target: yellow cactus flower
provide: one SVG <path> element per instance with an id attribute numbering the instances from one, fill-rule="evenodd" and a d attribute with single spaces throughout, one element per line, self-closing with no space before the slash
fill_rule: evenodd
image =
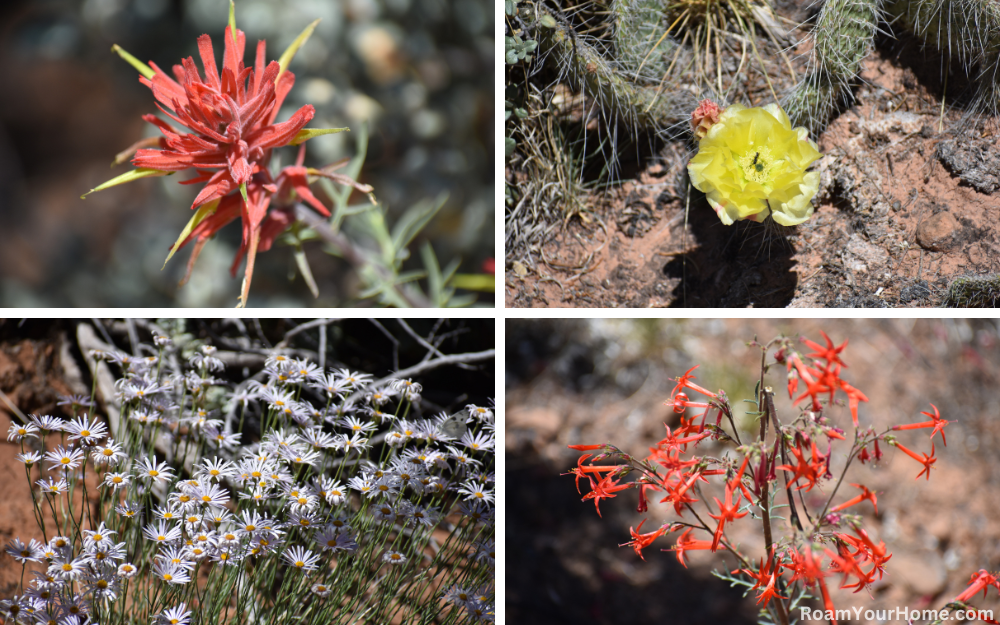
<path id="1" fill-rule="evenodd" d="M 689 175 L 695 187 L 706 193 L 709 202 L 724 224 L 729 225 L 740 218 L 761 222 L 770 214 L 777 223 L 788 226 L 800 224 L 813 214 L 812 199 L 818 191 L 820 173 L 805 170 L 822 155 L 804 127 L 792 128 L 789 118 L 777 104 L 751 108 L 734 103 L 726 109 L 699 142 L 699 151 L 688 164 Z"/>

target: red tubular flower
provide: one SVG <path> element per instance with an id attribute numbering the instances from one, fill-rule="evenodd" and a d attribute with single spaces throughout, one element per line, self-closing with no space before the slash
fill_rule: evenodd
<path id="1" fill-rule="evenodd" d="M 630 526 L 630 533 L 633 539 L 621 546 L 629 545 L 633 547 L 634 551 L 640 558 L 644 559 L 642 553 L 642 549 L 648 546 L 657 538 L 665 533 L 670 525 L 662 526 L 654 532 L 643 534 L 638 533 L 638 532 L 647 519 L 643 519 L 640 523 L 637 529 L 633 530 Z"/>
<path id="2" fill-rule="evenodd" d="M 696 540 L 689 537 L 693 528 L 688 528 L 678 539 L 674 546 L 671 550 L 676 552 L 678 561 L 687 569 L 687 565 L 684 559 L 684 552 L 694 550 L 705 550 L 712 549 L 713 541 L 705 540 Z"/>
<path id="3" fill-rule="evenodd" d="M 983 568 L 980 571 L 972 575 L 967 589 L 958 595 L 954 601 L 959 602 L 966 602 L 982 590 L 985 598 L 988 587 L 992 586 L 1000 590 L 1000 581 L 998 581 L 997 576 L 991 574 Z"/>
<path id="4" fill-rule="evenodd" d="M 761 593 L 758 595 L 757 606 L 763 601 L 766 608 L 771 598 L 776 597 L 783 599 L 788 598 L 776 594 L 775 583 L 780 576 L 776 570 L 772 570 L 773 564 L 773 560 L 767 562 L 766 567 L 762 557 L 757 572 L 747 569 L 741 570 L 756 581 L 755 585 L 749 589 L 751 591 L 760 589 Z M 734 574 L 740 571 L 733 571 Z"/>
<path id="5" fill-rule="evenodd" d="M 851 411 L 854 425 L 857 429 L 858 425 L 858 414 L 859 402 L 869 402 L 868 398 L 859 390 L 850 385 L 845 381 L 841 380 L 840 385 L 843 391 L 848 395 L 849 403 L 849 407 Z"/>
<path id="6" fill-rule="evenodd" d="M 810 358 L 821 358 L 826 360 L 829 366 L 838 365 L 844 368 L 848 367 L 840 358 L 840 354 L 848 344 L 848 340 L 845 340 L 840 346 L 834 347 L 834 344 L 822 329 L 820 332 L 824 339 L 827 345 L 823 347 L 816 343 L 802 337 L 802 342 L 815 351 L 806 356 Z"/>
<path id="7" fill-rule="evenodd" d="M 689 374 L 701 365 L 696 365 L 688 370 L 684 375 L 677 379 L 677 384 L 671 394 L 673 396 L 685 388 L 689 388 L 709 397 L 717 398 L 717 394 L 710 391 L 690 381 L 696 377 Z"/>
<path id="8" fill-rule="evenodd" d="M 920 429 L 929 427 L 934 428 L 930 436 L 931 440 L 936 433 L 941 433 L 943 441 L 946 447 L 946 440 L 944 431 L 944 427 L 950 423 L 950 422 L 941 418 L 937 408 L 934 404 L 930 404 L 935 413 L 922 412 L 921 414 L 931 417 L 931 421 L 912 424 L 897 425 L 892 427 L 893 431 Z"/>
<path id="9" fill-rule="evenodd" d="M 789 580 L 789 584 L 793 583 L 798 580 L 802 580 L 805 585 L 810 586 L 819 585 L 823 599 L 825 610 L 833 614 L 837 614 L 823 579 L 826 574 L 820 569 L 820 562 L 813 557 L 810 547 L 806 546 L 802 552 L 792 550 L 791 555 L 791 564 L 782 564 L 793 571 L 793 575 Z M 836 620 L 832 619 L 831 624 L 836 625 Z"/>
<path id="10" fill-rule="evenodd" d="M 698 500 L 685 494 L 701 477 L 701 471 L 696 471 L 685 480 L 680 478 L 674 485 L 666 485 L 665 488 L 667 494 L 659 503 L 669 502 L 673 503 L 675 511 L 678 515 L 682 515 L 684 505 L 698 501 Z"/>
<path id="11" fill-rule="evenodd" d="M 599 502 L 601 499 L 617 497 L 614 493 L 633 487 L 634 483 L 621 484 L 615 481 L 613 474 L 603 477 L 600 482 L 595 482 L 589 475 L 587 476 L 591 484 L 592 491 L 583 497 L 582 501 L 593 499 L 595 503 L 595 508 L 600 518 Z"/>
<path id="12" fill-rule="evenodd" d="M 826 473 L 826 458 L 819 454 L 814 439 L 811 443 L 812 460 L 806 461 L 800 440 L 798 447 L 788 449 L 799 463 L 795 466 L 780 465 L 775 468 L 793 472 L 794 476 L 789 483 L 794 483 L 803 478 L 807 482 L 799 485 L 797 490 L 806 489 L 808 493 L 816 484 L 817 480 Z"/>
<path id="13" fill-rule="evenodd" d="M 807 397 L 811 397 L 812 401 L 812 410 L 817 411 L 821 410 L 822 406 L 819 401 L 818 396 L 819 394 L 831 392 L 831 388 L 821 380 L 817 380 L 809 370 L 808 368 L 803 365 L 798 357 L 794 355 L 793 363 L 797 370 L 801 379 L 807 386 L 807 390 L 792 403 L 797 404 Z"/>
<path id="14" fill-rule="evenodd" d="M 718 520 L 718 525 L 714 535 L 711 550 L 715 552 L 724 532 L 724 527 L 726 522 L 730 522 L 746 516 L 749 512 L 738 513 L 740 497 L 740 493 L 736 492 L 737 499 L 731 506 L 729 503 L 732 497 L 734 491 L 731 483 L 727 483 L 725 491 L 725 503 L 721 502 L 718 498 L 714 498 L 720 509 L 719 515 L 709 514 L 710 517 Z"/>
<path id="15" fill-rule="evenodd" d="M 874 580 L 874 574 L 877 568 L 874 565 L 868 573 L 864 572 L 859 562 L 855 559 L 855 555 L 850 554 L 844 545 L 838 545 L 839 554 L 827 549 L 823 550 L 831 559 L 832 570 L 835 572 L 842 572 L 844 575 L 840 588 L 855 588 L 857 592 L 871 584 Z M 855 576 L 858 581 L 853 584 L 846 584 L 851 575 Z"/>
<path id="16" fill-rule="evenodd" d="M 877 513 L 877 498 L 874 492 L 869 490 L 866 486 L 858 484 L 850 484 L 853 486 L 862 489 L 862 493 L 843 503 L 830 509 L 830 512 L 834 512 L 842 510 L 866 500 L 870 500 L 875 508 L 875 512 Z"/>
<path id="17" fill-rule="evenodd" d="M 930 455 L 923 453 L 924 457 L 922 458 L 916 453 L 910 450 L 896 441 L 894 445 L 913 459 L 921 463 L 924 467 L 922 471 L 915 477 L 917 479 L 926 473 L 927 477 L 926 479 L 929 480 L 931 467 L 937 460 L 934 456 L 934 446 L 932 443 L 932 451 Z"/>

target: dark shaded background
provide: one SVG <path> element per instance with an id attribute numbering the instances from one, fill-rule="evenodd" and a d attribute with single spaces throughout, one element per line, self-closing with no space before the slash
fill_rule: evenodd
<path id="1" fill-rule="evenodd" d="M 115 42 L 144 62 L 152 60 L 165 69 L 196 53 L 196 37 L 211 34 L 218 63 L 229 9 L 227 0 L 39 0 L 1 3 L 0 14 L 0 228 L 0 306 L 234 306 L 243 274 L 231 279 L 228 271 L 240 239 L 239 225 L 231 224 L 203 250 L 189 285 L 177 290 L 190 250 L 186 247 L 161 271 L 168 249 L 190 217 L 190 204 L 196 189 L 178 184 L 175 177 L 140 181 L 81 198 L 81 194 L 129 168 L 108 169 L 115 154 L 143 137 L 157 134 L 139 116 L 156 111 L 151 92 L 139 83 L 136 71 L 109 50 Z M 462 272 L 477 273 L 493 254 L 493 7 L 489 0 L 303 0 L 285 3 L 266 0 L 236 0 L 237 25 L 247 33 L 247 54 L 251 59 L 258 39 L 267 40 L 268 60 L 276 59 L 311 20 L 322 18 L 318 28 L 290 65 L 297 81 L 277 119 L 282 121 L 303 104 L 313 104 L 318 112 L 309 127 L 350 127 L 353 131 L 309 141 L 307 165 L 320 166 L 354 154 L 357 131 L 366 120 L 372 128 L 367 160 L 360 177 L 390 211 L 390 224 L 407 207 L 445 191 L 451 195 L 443 210 L 425 231 L 442 265 L 460 256 Z M 315 242 L 306 248 L 322 297 L 314 300 L 296 271 L 290 248 L 279 247 L 258 256 L 249 303 L 255 306 L 337 306 L 356 293 L 356 284 L 348 265 L 328 255 Z M 288 147 L 274 155 L 287 165 L 296 154 Z M 418 258 L 419 240 L 410 247 Z"/>
<path id="2" fill-rule="evenodd" d="M 884 579 L 858 594 L 836 588 L 838 577 L 830 590 L 837 609 L 939 609 L 965 588 L 972 572 L 1000 569 L 1000 408 L 1000 322 L 986 319 L 892 320 L 650 319 L 628 320 L 574 320 L 511 320 L 506 323 L 505 445 L 508 504 L 506 604 L 508 622 L 522 624 L 595 623 L 747 623 L 757 621 L 756 592 L 750 596 L 711 575 L 711 571 L 737 568 L 725 553 L 691 552 L 686 570 L 669 551 L 677 536 L 658 540 L 639 557 L 626 545 L 630 529 L 647 517 L 646 532 L 675 517 L 651 501 L 648 515 L 636 514 L 637 495 L 630 490 L 602 502 L 600 519 L 591 501 L 583 502 L 567 472 L 581 455 L 566 445 L 612 443 L 641 459 L 664 434 L 664 424 L 676 428 L 679 416 L 663 405 L 679 375 L 698 363 L 697 382 L 712 390 L 724 388 L 738 417 L 747 406 L 760 370 L 760 353 L 745 344 L 756 336 L 763 343 L 781 334 L 821 341 L 819 331 L 824 329 L 838 345 L 848 339 L 843 377 L 866 393 L 871 402 L 860 406 L 859 419 L 881 431 L 894 424 L 916 422 L 932 402 L 951 423 L 946 427 L 947 448 L 935 437 L 937 464 L 929 481 L 914 479 L 920 465 L 892 448 L 877 468 L 852 464 L 845 483 L 865 483 L 878 493 L 878 514 L 869 505 L 856 507 L 868 532 L 892 552 Z M 760 539 L 760 522 L 742 520 L 727 529 L 727 538 L 752 552 Z M 767 382 L 777 390 L 775 405 L 782 422 L 789 423 L 795 414 L 787 396 L 783 368 L 770 371 Z M 900 442 L 912 449 L 930 453 L 926 430 L 898 433 Z M 823 482 L 805 499 L 811 507 L 822 506 L 833 485 Z M 843 406 L 828 411 L 834 422 L 851 432 L 850 412 Z M 997 593 L 972 601 L 977 608 L 999 610 Z M 727 447 L 709 445 L 698 450 L 719 457 Z M 837 459 L 846 451 L 835 445 L 832 472 L 839 476 Z M 855 494 L 850 487 L 837 493 L 837 503 Z M 736 422 L 753 428 L 753 419 L 742 418 Z M 709 487 L 703 497 L 723 496 Z"/>

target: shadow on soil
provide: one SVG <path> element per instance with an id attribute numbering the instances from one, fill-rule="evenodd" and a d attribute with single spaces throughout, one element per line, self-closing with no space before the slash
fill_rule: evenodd
<path id="1" fill-rule="evenodd" d="M 769 221 L 763 224 L 742 220 L 730 226 L 722 224 L 701 193 L 695 192 L 691 199 L 689 225 L 697 246 L 686 255 L 675 257 L 662 268 L 663 276 L 681 279 L 673 292 L 674 297 L 671 307 L 744 307 L 748 306 L 784 308 L 792 301 L 798 282 L 798 275 L 792 270 L 795 263 L 792 256 L 795 251 L 786 234 L 789 229 Z"/>

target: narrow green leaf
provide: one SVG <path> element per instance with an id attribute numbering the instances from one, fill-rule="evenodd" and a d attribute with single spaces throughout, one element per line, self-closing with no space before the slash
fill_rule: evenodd
<path id="1" fill-rule="evenodd" d="M 425 242 L 421 248 L 421 254 L 424 266 L 427 272 L 428 286 L 428 295 L 431 302 L 432 306 L 438 308 L 443 307 L 442 298 L 444 287 L 444 280 L 439 265 L 432 247 L 429 242 Z"/>
<path id="2" fill-rule="evenodd" d="M 318 24 L 320 20 L 317 19 L 307 26 L 285 51 L 279 59 L 280 70 L 275 80 L 276 84 L 286 70 L 292 59 L 299 49 L 311 35 Z"/>
<path id="3" fill-rule="evenodd" d="M 315 298 L 319 298 L 319 291 L 312 273 L 307 259 L 304 250 L 301 245 L 297 245 L 294 253 L 297 266 L 312 294 Z"/>
<path id="4" fill-rule="evenodd" d="M 179 248 L 183 242 L 198 225 L 206 218 L 214 214 L 221 200 L 217 199 L 198 208 L 195 213 L 181 232 L 171 249 L 165 261 L 161 271 Z"/>
<path id="5" fill-rule="evenodd" d="M 112 47 L 112 51 L 117 53 L 120 57 L 126 61 L 141 73 L 145 78 L 150 79 L 155 75 L 155 71 L 147 65 L 136 58 L 123 49 L 119 45 L 115 44 Z"/>
<path id="6" fill-rule="evenodd" d="M 304 128 L 299 131 L 289 144 L 292 145 L 298 145 L 310 139 L 324 135 L 348 131 L 351 129 L 344 127 L 346 128 L 314 129 L 308 129 Z"/>
<path id="7" fill-rule="evenodd" d="M 431 220 L 443 206 L 448 197 L 447 193 L 442 193 L 434 200 L 422 200 L 407 210 L 394 225 L 392 231 L 392 242 L 395 250 L 403 250 Z"/>
<path id="8" fill-rule="evenodd" d="M 495 276 L 488 274 L 457 274 L 450 280 L 449 284 L 456 288 L 485 292 L 495 292 Z"/>
<path id="9" fill-rule="evenodd" d="M 247 187 L 246 182 L 245 182 L 241 184 L 239 188 L 244 204 L 248 204 Z"/>
<path id="10" fill-rule="evenodd" d="M 170 175 L 175 172 L 164 171 L 146 168 L 137 168 L 116 177 L 92 189 L 80 197 L 83 199 L 91 193 L 136 180 L 147 177 L 152 177 Z"/>

